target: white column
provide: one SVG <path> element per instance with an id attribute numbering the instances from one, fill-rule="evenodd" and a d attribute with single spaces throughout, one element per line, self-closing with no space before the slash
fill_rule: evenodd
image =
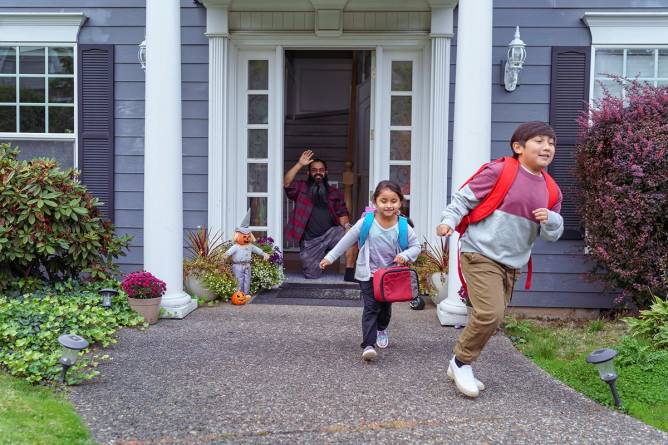
<path id="1" fill-rule="evenodd" d="M 226 171 L 227 105 L 228 38 L 227 34 L 207 34 L 209 41 L 209 89 L 208 162 L 208 228 L 213 233 L 217 232 L 222 233 L 224 226 L 224 209 L 228 209 L 227 194 L 224 189 L 224 172 Z"/>
<path id="2" fill-rule="evenodd" d="M 181 69 L 180 6 L 179 0 L 146 0 L 146 46 L 145 107 L 144 197 L 144 268 L 167 283 L 167 293 L 163 296 L 161 305 L 166 311 L 168 318 L 182 318 L 197 307 L 197 302 L 183 291 L 183 215 L 182 168 Z"/>
<path id="3" fill-rule="evenodd" d="M 456 191 L 461 184 L 482 164 L 490 160 L 491 150 L 491 113 L 492 25 L 493 7 L 492 0 L 479 0 L 475 2 L 467 1 L 459 2 L 458 20 L 454 121 L 453 139 L 452 191 Z M 457 272 L 457 251 L 458 237 L 455 233 L 451 238 L 448 283 L 448 297 L 438 305 L 437 312 L 442 325 L 465 324 L 467 311 L 458 294 L 461 285 Z"/>
<path id="4" fill-rule="evenodd" d="M 440 220 L 441 214 L 447 203 L 446 199 L 448 188 L 447 174 L 448 168 L 448 141 L 450 62 L 450 50 L 453 33 L 453 12 L 452 7 L 438 7 L 432 6 L 432 12 L 430 60 L 430 99 L 429 108 L 430 112 L 429 131 L 429 148 L 427 162 L 427 190 L 431 191 L 427 205 L 427 219 L 428 223 L 426 234 L 432 242 L 438 242 L 434 229 Z"/>

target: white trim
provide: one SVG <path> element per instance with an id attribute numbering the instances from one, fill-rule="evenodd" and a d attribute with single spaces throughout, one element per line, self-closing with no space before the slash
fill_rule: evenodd
<path id="1" fill-rule="evenodd" d="M 209 89 L 208 112 L 208 178 L 208 228 L 214 233 L 222 233 L 224 225 L 224 217 L 228 204 L 228 197 L 221 186 L 224 180 L 223 175 L 226 169 L 228 149 L 225 143 L 228 131 L 227 120 L 227 102 L 229 98 L 227 86 L 228 76 L 228 38 L 221 36 L 209 36 Z"/>
<path id="2" fill-rule="evenodd" d="M 13 41 L 27 43 L 50 41 L 59 42 L 75 43 L 80 29 L 87 18 L 83 12 L 77 13 L 32 13 L 2 12 L 0 15 L 0 28 L 2 31 L 0 34 L 0 42 Z"/>
<path id="3" fill-rule="evenodd" d="M 592 37 L 592 45 L 659 45 L 668 43 L 668 12 L 585 12 L 582 20 L 589 27 Z"/>

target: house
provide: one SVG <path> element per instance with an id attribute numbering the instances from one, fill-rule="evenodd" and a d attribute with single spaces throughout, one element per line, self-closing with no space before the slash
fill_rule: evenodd
<path id="1" fill-rule="evenodd" d="M 551 122 L 558 134 L 558 155 L 550 170 L 565 190 L 563 211 L 568 229 L 563 239 L 553 244 L 538 242 L 535 249 L 533 289 L 526 291 L 519 284 L 512 305 L 543 308 L 608 308 L 612 297 L 582 275 L 589 270 L 578 227 L 572 172 L 576 139 L 575 120 L 586 102 L 601 95 L 601 84 L 615 88 L 603 74 L 637 75 L 656 84 L 668 84 L 668 0 L 506 0 L 306 0 L 8 0 L 0 8 L 0 140 L 19 144 L 24 157 L 48 155 L 81 169 L 83 182 L 105 202 L 104 213 L 116 223 L 119 232 L 135 236 L 130 253 L 121 263 L 126 270 L 144 267 L 169 282 L 163 305 L 181 318 L 195 306 L 182 289 L 183 232 L 204 225 L 229 235 L 247 207 L 252 209 L 252 229 L 270 235 L 281 243 L 287 209 L 281 183 L 283 173 L 308 145 L 329 162 L 331 179 L 344 188 L 354 215 L 360 213 L 374 184 L 388 177 L 399 182 L 409 198 L 407 208 L 421 237 L 430 236 L 450 193 L 481 163 L 509 153 L 508 139 L 517 124 L 534 119 Z M 514 38 L 517 25 L 527 52 L 515 91 L 507 92 L 503 77 L 509 42 Z M 440 304 L 439 316 L 445 325 L 458 319 L 463 308 Z M 145 72 L 138 61 L 139 43 L 145 40 Z M 451 273 L 450 294 L 455 299 L 456 277 Z"/>

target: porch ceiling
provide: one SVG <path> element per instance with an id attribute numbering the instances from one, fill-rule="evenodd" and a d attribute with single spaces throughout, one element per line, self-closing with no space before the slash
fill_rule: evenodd
<path id="1" fill-rule="evenodd" d="M 207 7 L 222 7 L 232 11 L 314 11 L 320 9 L 351 11 L 429 11 L 436 7 L 454 7 L 459 0 L 283 0 L 279 1 L 273 0 L 200 0 Z"/>

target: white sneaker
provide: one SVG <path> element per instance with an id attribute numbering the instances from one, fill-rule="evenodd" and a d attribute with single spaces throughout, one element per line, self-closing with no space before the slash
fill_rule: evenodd
<path id="1" fill-rule="evenodd" d="M 379 330 L 381 331 L 377 331 L 377 337 L 376 346 L 382 349 L 387 348 L 389 344 L 389 337 L 387 331 L 388 330 Z"/>
<path id="2" fill-rule="evenodd" d="M 457 389 L 465 395 L 474 398 L 479 395 L 479 390 L 476 384 L 472 369 L 470 365 L 465 365 L 458 367 L 455 363 L 454 355 L 450 362 L 449 368 L 452 370 L 453 375 L 453 379 L 456 385 Z"/>
<path id="3" fill-rule="evenodd" d="M 477 387 L 479 391 L 481 391 L 485 390 L 485 384 L 480 381 L 476 378 L 474 377 L 475 382 Z M 452 368 L 452 364 L 450 364 L 447 370 L 447 376 L 452 380 L 454 380 L 454 374 L 451 368 Z"/>
<path id="4" fill-rule="evenodd" d="M 366 346 L 362 354 L 362 359 L 365 361 L 372 361 L 376 359 L 377 357 L 377 353 L 374 347 L 372 346 Z"/>

